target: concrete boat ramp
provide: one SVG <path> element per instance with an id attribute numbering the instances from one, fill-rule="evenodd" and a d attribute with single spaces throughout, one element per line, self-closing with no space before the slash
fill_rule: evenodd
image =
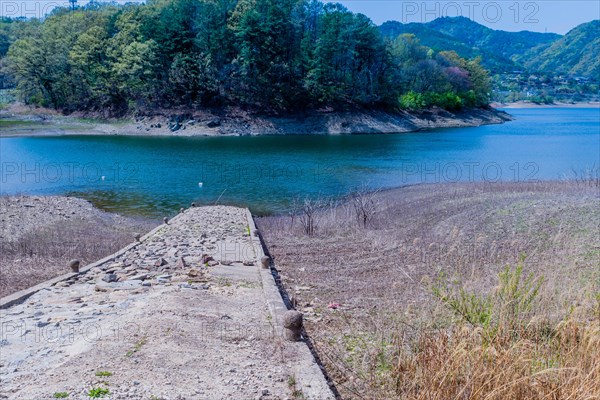
<path id="1" fill-rule="evenodd" d="M 2 323 L 0 342 L 0 398 L 33 400 L 58 398 L 79 399 L 101 398 L 112 399 L 334 399 L 333 394 L 305 341 L 286 341 L 283 325 L 286 309 L 269 268 L 263 268 L 264 255 L 258 234 L 248 210 L 234 207 L 191 207 L 119 252 L 87 267 L 3 299 L 0 303 Z"/>

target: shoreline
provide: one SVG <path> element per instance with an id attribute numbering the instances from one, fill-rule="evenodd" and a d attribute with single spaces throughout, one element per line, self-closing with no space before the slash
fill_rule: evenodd
<path id="1" fill-rule="evenodd" d="M 21 105 L 13 105 L 10 109 L 0 112 L 0 137 L 53 136 L 75 135 L 130 136 L 157 136 L 182 137 L 284 135 L 333 135 L 409 133 L 442 128 L 473 127 L 492 124 L 501 124 L 514 119 L 506 112 L 501 110 L 477 108 L 452 112 L 436 108 L 415 112 L 389 112 L 378 110 L 329 111 L 325 110 L 291 114 L 283 116 L 274 116 L 254 114 L 238 108 L 228 108 L 219 110 L 165 111 L 146 116 L 139 116 L 129 120 L 108 120 L 90 119 L 83 115 L 63 116 L 52 110 L 27 108 Z"/>
<path id="2" fill-rule="evenodd" d="M 0 217 L 19 215 L 20 220 L 8 222 L 0 238 L 0 241 L 13 242 L 28 236 L 37 230 L 43 231 L 47 228 L 80 221 L 84 224 L 114 225 L 124 229 L 129 236 L 134 230 L 144 231 L 155 225 L 160 224 L 160 219 L 114 210 L 108 210 L 96 203 L 84 197 L 61 194 L 36 195 L 17 194 L 0 196 Z M 485 192 L 489 191 L 493 192 L 495 187 L 512 188 L 518 191 L 522 188 L 526 188 L 531 191 L 544 190 L 550 187 L 561 187 L 567 191 L 580 189 L 579 183 L 571 180 L 550 180 L 534 182 L 500 182 L 492 184 L 483 182 L 427 183 L 417 183 L 364 192 L 364 196 L 392 197 L 402 192 L 417 190 L 435 190 L 464 189 L 468 188 Z M 286 210 L 277 213 L 261 214 L 252 214 L 259 218 L 282 218 L 290 215 Z M 351 201 L 348 196 L 338 198 L 343 206 Z M 249 206 L 242 204 L 235 205 L 219 204 L 225 206 L 246 208 Z M 178 210 L 174 209 L 167 215 L 171 217 L 178 214 Z M 199 204 L 198 207 L 209 207 L 211 204 Z M 580 186 L 585 188 L 587 184 Z"/>
<path id="3" fill-rule="evenodd" d="M 134 232 L 145 232 L 160 222 L 156 219 L 144 217 L 120 211 L 109 211 L 81 196 L 54 195 L 4 195 L 0 197 L 0 216 L 19 215 L 19 221 L 8 225 L 0 239 L 5 245 L 23 242 L 30 246 L 34 243 L 41 243 L 38 250 L 49 251 L 59 242 L 44 243 L 44 234 L 56 239 L 60 228 L 62 239 L 71 244 L 76 242 L 75 236 L 83 233 L 88 243 L 82 242 L 86 249 L 90 243 L 102 247 L 101 254 L 90 250 L 83 258 L 88 262 L 94 261 L 94 257 L 103 256 L 102 252 L 108 253 L 112 246 L 105 242 L 108 237 L 117 235 L 119 244 L 128 243 Z M 572 181 L 551 180 L 536 182 L 502 182 L 490 185 L 482 182 L 431 183 L 420 183 L 366 192 L 362 196 L 379 198 L 380 200 L 396 198 L 403 193 L 438 191 L 446 192 L 467 190 L 492 194 L 499 190 L 510 188 L 516 193 L 527 192 L 543 192 L 550 189 L 557 192 L 589 191 L 588 185 Z M 10 257 L 7 252 L 1 261 L 5 262 L 3 274 L 18 270 L 33 271 L 33 265 L 38 265 L 45 256 L 39 253 L 32 259 L 14 254 Z M 52 268 L 42 277 L 32 277 L 34 283 L 54 277 L 56 265 L 65 265 L 68 260 L 49 254 L 45 257 L 51 259 Z M 270 214 L 252 214 L 258 219 L 286 218 L 290 214 L 284 211 Z M 351 202 L 347 196 L 340 199 L 340 207 L 347 207 Z M 5 285 L 0 290 L 4 296 L 10 292 Z M 16 283 L 17 289 L 27 288 L 22 282 Z M 29 260 L 32 264 L 29 268 L 22 268 Z M 177 215 L 176 209 L 168 215 Z M 200 209 L 211 205 L 199 205 Z M 236 205 L 244 209 L 248 205 Z"/>
<path id="4" fill-rule="evenodd" d="M 529 102 L 519 101 L 520 102 L 500 103 L 495 102 L 491 103 L 491 107 L 498 109 L 546 109 L 567 108 L 600 109 L 600 102 L 591 102 L 569 103 L 538 104 Z"/>
<path id="5" fill-rule="evenodd" d="M 303 314 L 305 328 L 328 375 L 344 398 L 354 393 L 374 393 L 381 398 L 393 398 L 384 382 L 396 382 L 395 370 L 367 366 L 374 374 L 361 374 L 365 367 L 352 363 L 353 357 L 379 353 L 382 341 L 402 340 L 400 348 L 410 348 L 422 333 L 435 334 L 454 327 L 466 330 L 429 292 L 429 283 L 444 272 L 476 293 L 490 293 L 496 286 L 495 275 L 527 253 L 526 273 L 545 277 L 534 317 L 555 324 L 564 322 L 563 307 L 578 303 L 577 313 L 568 313 L 586 319 L 596 290 L 593 251 L 598 248 L 596 188 L 552 181 L 539 183 L 518 182 L 489 185 L 474 183 L 418 184 L 378 193 L 374 218 L 369 226 L 358 227 L 353 212 L 319 212 L 317 231 L 311 236 L 304 234 L 298 220 L 286 215 L 256 219 L 261 238 L 296 309 Z M 259 269 L 260 252 L 245 264 L 242 251 L 222 253 L 224 247 L 239 249 L 255 236 L 254 225 L 244 225 L 241 210 L 220 206 L 187 210 L 132 246 L 118 251 L 110 260 L 96 263 L 83 274 L 74 275 L 32 295 L 24 304 L 11 306 L 7 323 L 37 328 L 50 327 L 73 337 L 60 336 L 60 340 L 38 341 L 36 335 L 9 336 L 4 344 L 6 387 L 14 398 L 47 397 L 62 390 L 83 398 L 90 387 L 109 386 L 114 396 L 150 396 L 176 393 L 187 398 L 196 396 L 191 390 L 200 384 L 206 397 L 253 397 L 256 389 L 288 398 L 287 377 L 294 375 L 294 388 L 303 387 L 306 375 L 286 367 L 300 365 L 296 358 L 284 365 L 273 356 L 272 328 L 279 322 L 264 304 L 262 275 L 271 277 L 270 271 Z M 112 326 L 137 326 L 140 333 L 117 340 L 108 335 L 96 341 L 83 340 L 85 323 L 109 333 Z M 169 354 L 167 367 L 160 363 L 162 354 Z M 311 380 L 307 390 L 323 388 Z M 172 351 L 185 338 L 183 351 Z M 231 379 L 252 384 L 229 385 Z M 56 203 L 67 216 L 69 210 L 60 202 Z M 223 256 L 204 261 L 213 252 Z M 24 378 L 36 384 L 22 387 Z M 369 376 L 376 376 L 375 385 L 370 386 Z M 321 393 L 309 398 L 330 398 Z M 110 371 L 102 377 L 96 371 Z M 581 329 L 591 329 L 581 321 Z M 401 314 L 399 321 L 389 318 Z M 224 381 L 224 386 L 209 384 Z M 240 331 L 239 326 L 254 327 Z M 529 363 L 529 353 L 522 358 Z"/>

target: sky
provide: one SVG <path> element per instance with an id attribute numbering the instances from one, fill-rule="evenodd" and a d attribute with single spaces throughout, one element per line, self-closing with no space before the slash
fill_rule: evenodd
<path id="1" fill-rule="evenodd" d="M 463 16 L 494 29 L 513 31 L 527 30 L 541 32 L 551 32 L 564 34 L 579 24 L 600 18 L 600 0 L 545 0 L 537 1 L 497 0 L 493 1 L 479 0 L 434 1 L 430 0 L 340 0 L 336 1 L 324 0 L 328 2 L 340 2 L 351 11 L 365 14 L 377 24 L 390 20 L 395 20 L 406 23 L 411 22 L 428 22 L 441 16 Z M 68 0 L 0 0 L 0 16 L 19 17 L 17 16 L 38 17 L 45 15 L 54 7 L 69 5 Z M 79 0 L 78 4 L 86 4 L 87 0 Z M 118 0 L 121 4 L 127 0 Z"/>
<path id="2" fill-rule="evenodd" d="M 388 0 L 339 0 L 334 2 L 339 2 L 352 11 L 362 13 L 370 17 L 377 25 L 389 20 L 396 20 L 404 23 L 413 22 L 428 22 L 443 16 L 463 16 L 496 30 L 517 31 L 526 30 L 540 32 L 551 32 L 564 34 L 579 24 L 600 18 L 600 0 L 553 0 L 531 1 L 502 0 L 488 1 L 467 0 L 445 1 L 418 0 L 412 1 Z"/>

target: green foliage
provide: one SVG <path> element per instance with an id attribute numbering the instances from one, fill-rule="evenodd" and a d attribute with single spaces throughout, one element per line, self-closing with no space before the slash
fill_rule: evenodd
<path id="1" fill-rule="evenodd" d="M 529 98 L 530 101 L 536 104 L 553 104 L 555 99 L 551 96 L 545 95 L 540 95 L 538 96 L 534 96 Z"/>
<path id="2" fill-rule="evenodd" d="M 0 17 L 0 57 L 4 57 L 7 53 L 12 41 L 11 36 L 12 26 L 14 21 L 10 18 Z"/>
<path id="3" fill-rule="evenodd" d="M 102 398 L 102 397 L 110 395 L 110 391 L 108 389 L 104 388 L 93 388 L 88 391 L 88 397 L 95 398 Z"/>
<path id="4" fill-rule="evenodd" d="M 498 275 L 500 286 L 495 296 L 498 316 L 498 324 L 508 328 L 510 330 L 517 329 L 524 319 L 524 317 L 530 312 L 537 297 L 541 286 L 543 282 L 543 278 L 536 279 L 533 274 L 523 276 L 523 262 L 521 262 L 513 269 L 507 267 Z"/>
<path id="5" fill-rule="evenodd" d="M 312 60 L 308 74 L 305 80 L 305 86 L 309 92 L 318 102 L 327 104 L 343 101 L 365 105 L 378 103 L 387 97 L 386 89 L 389 76 L 385 75 L 389 65 L 385 45 L 374 24 L 362 14 L 353 14 L 337 4 L 329 4 L 324 7 L 324 13 L 321 19 L 321 26 L 315 46 Z"/>
<path id="6" fill-rule="evenodd" d="M 432 92 L 422 93 L 418 93 L 411 91 L 406 94 L 400 96 L 399 103 L 400 108 L 410 110 L 416 110 L 435 106 L 449 110 L 457 110 L 463 107 L 463 99 L 455 93 L 451 92 L 438 93 Z"/>
<path id="7" fill-rule="evenodd" d="M 413 35 L 418 38 L 422 44 L 436 51 L 454 51 L 462 57 L 467 58 L 471 58 L 482 57 L 485 67 L 495 72 L 504 72 L 511 71 L 517 68 L 513 61 L 499 55 L 495 52 L 476 47 L 463 42 L 463 38 L 459 35 L 455 37 L 441 32 L 433 28 L 428 24 L 414 23 L 405 24 L 395 21 L 387 21 L 379 27 L 383 36 L 394 39 L 401 35 Z"/>
<path id="8" fill-rule="evenodd" d="M 449 109 L 487 104 L 487 73 L 477 61 L 445 56 L 423 45 L 413 36 L 401 36 L 394 40 L 386 40 L 378 28 L 365 15 L 352 13 L 339 4 L 324 4 L 315 0 L 152 0 L 142 4 L 98 4 L 73 11 L 58 8 L 44 20 L 15 21 L 6 19 L 0 20 L 0 55 L 6 53 L 3 70 L 14 82 L 18 96 L 24 103 L 52 107 L 67 112 L 78 110 L 99 110 L 116 116 L 161 107 L 201 107 L 234 104 L 275 112 L 324 106 L 346 107 L 397 107 L 418 108 L 434 105 Z"/>
<path id="9" fill-rule="evenodd" d="M 514 60 L 518 56 L 523 54 L 537 46 L 552 42 L 561 37 L 553 33 L 542 33 L 526 31 L 516 32 L 508 32 L 500 30 L 494 30 L 464 17 L 444 17 L 427 23 L 427 27 L 441 33 L 457 39 L 461 42 L 472 47 L 477 48 L 496 55 L 506 60 Z"/>
<path id="10" fill-rule="evenodd" d="M 506 267 L 498 276 L 499 285 L 496 291 L 490 294 L 480 294 L 469 292 L 460 284 L 451 285 L 443 275 L 439 278 L 437 283 L 432 286 L 432 294 L 439 299 L 457 316 L 467 323 L 475 327 L 481 327 L 483 337 L 489 344 L 500 332 L 511 334 L 526 326 L 527 317 L 535 304 L 543 279 L 536 279 L 533 274 L 523 275 L 523 260 L 514 268 Z"/>
<path id="11" fill-rule="evenodd" d="M 485 328 L 489 328 L 492 320 L 493 307 L 493 303 L 491 298 L 479 295 L 474 293 L 470 293 L 462 287 L 453 288 L 445 281 L 445 277 L 441 276 L 438 283 L 432 287 L 432 293 L 446 305 L 452 311 L 466 322 L 474 326 L 481 326 Z"/>
<path id="12" fill-rule="evenodd" d="M 288 376 L 288 387 L 293 388 L 296 386 L 296 380 L 294 376 L 293 375 L 289 375 L 291 376 Z"/>
<path id="13" fill-rule="evenodd" d="M 127 351 L 126 356 L 127 357 L 132 357 L 133 355 L 141 350 L 143 345 L 145 345 L 147 341 L 147 337 L 143 337 L 135 343 L 133 348 Z"/>
<path id="14" fill-rule="evenodd" d="M 423 94 L 414 92 L 415 91 L 409 91 L 409 92 L 401 96 L 399 100 L 399 106 L 404 109 L 413 110 L 424 108 L 426 104 Z"/>
<path id="15" fill-rule="evenodd" d="M 53 394 L 53 398 L 68 398 L 69 394 L 68 392 L 56 392 Z"/>
<path id="16" fill-rule="evenodd" d="M 454 51 L 462 57 L 470 59 L 481 57 L 484 67 L 496 73 L 509 73 L 516 70 L 525 70 L 554 74 L 564 74 L 598 79 L 600 75 L 600 21 L 596 20 L 579 25 L 563 36 L 552 33 L 542 33 L 525 31 L 517 32 L 509 32 L 491 29 L 466 18 L 460 17 L 445 17 L 423 24 L 416 23 L 404 24 L 394 21 L 384 23 L 380 28 L 382 35 L 392 39 L 404 34 L 413 34 L 419 37 L 423 45 L 427 46 L 437 51 Z"/>
<path id="17" fill-rule="evenodd" d="M 111 372 L 107 371 L 96 371 L 95 376 L 100 377 L 109 377 L 113 375 Z"/>

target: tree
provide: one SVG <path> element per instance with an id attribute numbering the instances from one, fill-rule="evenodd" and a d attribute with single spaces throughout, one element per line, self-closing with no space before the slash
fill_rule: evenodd
<path id="1" fill-rule="evenodd" d="M 108 5 L 95 3 L 73 10 L 58 7 L 44 20 L 20 20 L 0 19 L 0 55 L 4 72 L 15 82 L 19 97 L 27 103 L 54 107 L 65 112 L 76 110 L 93 110 L 118 115 L 162 107 L 199 107 L 232 104 L 273 112 L 328 106 L 339 107 L 397 107 L 418 108 L 436 106 L 452 109 L 464 106 L 481 106 L 487 103 L 490 90 L 489 76 L 478 59 L 466 60 L 451 52 L 436 52 L 424 46 L 412 35 L 402 35 L 392 40 L 384 40 L 376 26 L 365 15 L 352 13 L 339 4 L 324 4 L 316 0 L 150 0 L 144 4 Z"/>
<path id="2" fill-rule="evenodd" d="M 462 59 L 454 50 L 449 52 L 440 52 L 439 58 L 449 66 L 458 68 L 460 70 L 465 71 L 468 76 L 468 84 L 461 83 L 462 87 L 456 88 L 459 93 L 465 100 L 469 106 L 482 106 L 488 104 L 491 90 L 491 83 L 488 71 L 483 68 L 481 64 L 481 58 L 479 57 L 469 60 Z M 455 84 L 458 82 L 454 79 Z M 468 86 L 466 89 L 464 86 Z"/>
<path id="3" fill-rule="evenodd" d="M 237 56 L 233 61 L 237 68 L 236 72 L 238 85 L 235 89 L 235 97 L 245 102 L 254 103 L 258 106 L 265 105 L 279 109 L 288 108 L 287 96 L 294 86 L 295 81 L 289 66 L 291 60 L 288 43 L 293 36 L 293 27 L 291 22 L 292 0 L 240 0 L 229 21 L 229 26 L 235 37 L 235 45 L 237 52 Z"/>

